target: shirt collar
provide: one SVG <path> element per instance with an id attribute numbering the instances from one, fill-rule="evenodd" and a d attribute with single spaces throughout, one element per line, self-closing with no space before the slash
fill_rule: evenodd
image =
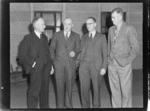
<path id="1" fill-rule="evenodd" d="M 117 31 L 119 31 L 123 23 L 122 21 L 118 26 L 117 28 L 117 26 L 115 27 Z"/>
<path id="2" fill-rule="evenodd" d="M 34 30 L 35 34 L 40 38 L 41 33 L 38 32 Z"/>
<path id="3" fill-rule="evenodd" d="M 93 39 L 96 33 L 96 30 L 95 30 L 91 32 L 89 32 L 89 37 L 90 35 L 91 33 L 92 35 L 92 37 Z"/>
<path id="4" fill-rule="evenodd" d="M 68 32 L 68 37 L 70 36 L 71 32 L 72 31 L 69 32 L 64 31 L 64 33 L 65 37 Z"/>

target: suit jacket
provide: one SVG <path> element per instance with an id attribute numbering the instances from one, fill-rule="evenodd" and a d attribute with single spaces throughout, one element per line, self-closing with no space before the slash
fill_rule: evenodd
<path id="1" fill-rule="evenodd" d="M 69 61 L 69 62 L 72 67 L 72 68 L 76 68 L 76 60 L 78 55 L 80 51 L 80 38 L 79 34 L 75 33 L 76 32 L 71 31 L 71 33 L 67 41 L 65 39 L 64 35 L 64 31 L 59 31 L 61 32 L 56 32 L 53 37 L 51 43 L 50 47 L 51 57 L 53 61 L 54 64 L 56 60 L 57 61 L 61 60 L 65 61 Z M 75 57 L 71 57 L 69 56 L 71 51 L 74 51 L 75 53 Z"/>
<path id="2" fill-rule="evenodd" d="M 40 57 L 40 52 L 41 54 L 39 42 L 40 40 L 35 33 L 35 32 L 30 33 L 32 34 L 25 35 L 24 39 L 22 40 L 20 49 L 19 54 L 19 58 L 21 62 L 22 60 L 22 64 L 26 73 L 29 73 L 31 70 L 33 63 L 36 62 L 36 65 L 34 66 L 39 66 L 39 67 L 45 63 L 43 63 L 44 61 L 42 60 L 46 60 L 46 62 L 50 62 L 51 63 L 50 53 L 49 48 L 47 37 L 44 35 L 42 35 L 42 40 L 44 40 L 43 44 L 42 45 L 46 48 L 44 48 L 47 55 L 47 59 L 46 57 L 45 59 Z"/>
<path id="3" fill-rule="evenodd" d="M 106 37 L 105 35 L 98 32 L 96 32 L 94 39 L 94 45 L 93 43 L 94 47 L 93 45 L 94 49 L 93 47 L 94 51 L 93 49 L 94 53 L 94 60 L 95 66 L 98 71 L 100 71 L 101 68 L 105 68 L 106 70 L 107 62 L 107 44 Z M 88 34 L 86 34 L 82 36 L 81 41 L 81 50 L 80 63 L 84 62 L 83 59 L 84 53 L 85 55 L 85 51 L 87 44 L 87 38 L 89 37 Z"/>
<path id="4" fill-rule="evenodd" d="M 110 27 L 108 37 L 108 60 L 109 64 L 113 64 L 113 60 L 116 59 L 116 60 L 122 67 L 127 65 L 127 64 L 131 63 L 136 56 L 136 54 L 139 50 L 139 45 L 137 40 L 137 36 L 138 36 L 134 27 L 131 26 L 126 24 L 124 21 L 118 33 L 118 35 L 116 39 L 115 43 L 113 42 L 114 38 L 115 26 Z"/>

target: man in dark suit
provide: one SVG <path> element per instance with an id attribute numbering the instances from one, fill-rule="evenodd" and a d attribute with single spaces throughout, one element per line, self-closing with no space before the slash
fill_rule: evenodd
<path id="1" fill-rule="evenodd" d="M 110 86 L 112 94 L 112 107 L 116 108 L 125 107 L 132 107 L 132 69 L 131 64 L 134 59 L 135 59 L 136 55 L 136 54 L 139 50 L 139 45 L 137 39 L 137 33 L 134 27 L 130 25 L 129 25 L 123 21 L 123 10 L 120 8 L 116 8 L 112 11 L 111 15 L 114 26 L 110 27 L 108 37 L 108 74 Z"/>
<path id="2" fill-rule="evenodd" d="M 90 79 L 92 82 L 94 92 L 93 105 L 94 108 L 99 108 L 100 106 L 100 84 L 102 76 L 103 75 L 106 73 L 107 59 L 107 44 L 105 35 L 100 33 L 96 31 L 96 19 L 93 17 L 89 17 L 86 22 L 87 29 L 90 32 L 82 36 L 81 41 L 81 53 L 80 62 L 79 73 L 79 77 L 81 88 L 82 106 L 84 108 L 90 108 L 90 92 L 89 94 L 90 88 Z"/>
<path id="3" fill-rule="evenodd" d="M 25 72 L 30 74 L 30 85 L 28 90 L 27 101 L 27 107 L 30 108 L 37 108 L 39 101 L 39 107 L 42 108 L 49 108 L 49 86 L 49 78 L 51 67 L 51 60 L 48 42 L 47 37 L 41 32 L 44 32 L 45 26 L 45 24 L 43 18 L 34 18 L 32 24 L 34 28 L 34 30 L 32 33 L 25 36 L 21 44 L 20 54 L 19 55 L 20 61 L 22 61 L 23 68 L 25 69 Z"/>
<path id="4" fill-rule="evenodd" d="M 73 25 L 72 20 L 71 18 L 65 18 L 64 23 L 63 21 L 64 29 L 65 30 L 58 32 L 56 32 L 53 37 L 51 43 L 50 49 L 51 53 L 51 57 L 53 61 L 54 67 L 55 75 L 57 90 L 57 100 L 56 107 L 58 108 L 62 108 L 66 107 L 69 108 L 73 108 L 72 101 L 72 91 L 73 83 L 75 78 L 76 64 L 76 59 L 80 50 L 80 39 L 79 34 L 75 33 L 76 32 L 71 31 Z M 69 104 L 67 104 L 67 102 L 65 106 L 65 91 L 67 90 L 68 97 L 69 101 Z"/>

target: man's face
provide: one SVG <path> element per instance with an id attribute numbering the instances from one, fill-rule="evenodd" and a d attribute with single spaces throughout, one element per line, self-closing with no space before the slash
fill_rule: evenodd
<path id="1" fill-rule="evenodd" d="M 40 18 L 36 21 L 35 26 L 36 30 L 40 32 L 40 33 L 44 32 L 45 26 L 46 28 L 44 20 L 41 18 Z"/>
<path id="2" fill-rule="evenodd" d="M 72 20 L 70 19 L 65 19 L 64 22 L 64 29 L 66 32 L 70 32 L 72 28 L 73 24 L 72 25 Z"/>
<path id="3" fill-rule="evenodd" d="M 89 32 L 91 32 L 95 30 L 96 26 L 96 23 L 92 20 L 94 19 L 89 19 L 86 21 L 86 25 Z"/>
<path id="4" fill-rule="evenodd" d="M 114 12 L 113 14 L 112 12 L 111 18 L 114 25 L 119 25 L 117 24 L 121 22 L 120 21 L 122 20 L 122 18 L 121 14 L 120 14 L 116 12 Z"/>

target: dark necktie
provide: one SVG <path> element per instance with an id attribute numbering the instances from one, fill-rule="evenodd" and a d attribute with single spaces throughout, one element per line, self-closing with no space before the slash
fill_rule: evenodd
<path id="1" fill-rule="evenodd" d="M 70 33 L 67 32 L 65 38 L 67 42 L 68 39 L 68 34 Z"/>
<path id="2" fill-rule="evenodd" d="M 90 39 L 92 39 L 92 33 L 89 34 Z"/>

